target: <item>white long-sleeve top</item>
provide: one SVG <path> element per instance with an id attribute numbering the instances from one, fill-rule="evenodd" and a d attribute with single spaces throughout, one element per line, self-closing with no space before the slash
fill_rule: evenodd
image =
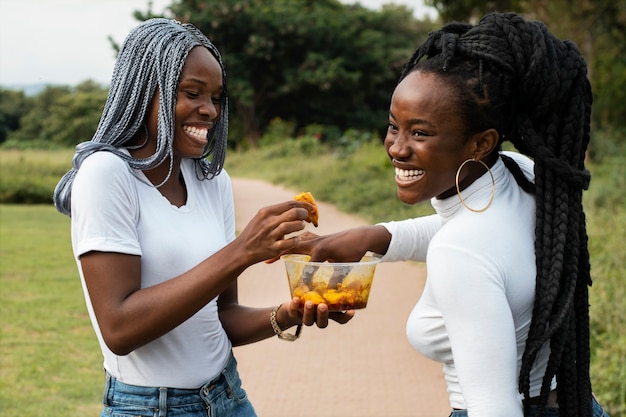
<path id="1" fill-rule="evenodd" d="M 427 279 L 424 291 L 408 319 L 406 330 L 409 341 L 414 348 L 426 356 L 442 363 L 451 406 L 460 409 L 467 409 L 470 416 L 523 416 L 521 397 L 518 391 L 519 370 L 532 316 L 536 274 L 534 243 L 535 215 L 535 198 L 521 189 L 500 158 L 491 170 L 495 180 L 495 197 L 491 206 L 483 213 L 471 212 L 462 205 L 458 196 L 431 202 L 436 211 L 435 215 L 395 222 L 382 223 L 393 236 L 383 261 L 426 261 Z M 463 199 L 472 208 L 479 209 L 486 206 L 492 193 L 492 178 L 487 172 L 462 192 Z M 539 354 L 531 373 L 531 397 L 538 396 L 550 349 L 546 344 Z M 506 153 L 516 160 L 529 180 L 534 178 L 532 161 L 520 154 Z"/>

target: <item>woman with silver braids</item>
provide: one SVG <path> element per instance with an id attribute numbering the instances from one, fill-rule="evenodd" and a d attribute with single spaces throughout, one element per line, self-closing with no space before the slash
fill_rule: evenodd
<path id="1" fill-rule="evenodd" d="M 437 213 L 430 216 L 363 227 L 328 236 L 302 238 L 295 252 L 312 254 L 312 260 L 334 259 L 341 262 L 357 259 L 367 250 L 384 254 L 383 261 L 416 260 L 426 262 L 427 279 L 424 291 L 409 317 L 406 328 L 408 339 L 415 349 L 443 365 L 453 417 L 607 416 L 592 395 L 589 371 L 590 349 L 589 345 L 588 288 L 591 282 L 582 192 L 589 184 L 589 173 L 584 166 L 586 149 L 590 138 L 590 115 L 592 98 L 585 61 L 573 43 L 555 38 L 541 22 L 527 21 L 513 13 L 491 13 L 475 25 L 451 23 L 431 33 L 406 64 L 391 99 L 385 149 L 394 167 L 398 196 L 406 205 L 429 201 Z M 501 150 L 506 139 L 521 153 Z"/>
<path id="2" fill-rule="evenodd" d="M 120 49 L 102 118 L 92 140 L 77 146 L 72 169 L 59 181 L 53 199 L 58 210 L 71 217 L 72 243 L 90 317 L 103 353 L 106 378 L 102 415 L 251 416 L 256 415 L 242 388 L 231 346 L 251 343 L 276 335 L 282 339 L 295 340 L 303 324 L 326 327 L 329 319 L 345 324 L 354 313 L 329 313 L 327 306 L 307 304 L 299 311 L 298 299 L 270 308 L 250 308 L 238 305 L 237 276 L 252 264 L 278 257 L 295 246 L 296 239 L 284 236 L 302 229 L 312 205 L 294 200 L 261 209 L 236 238 L 231 179 L 223 169 L 228 129 L 228 105 L 226 77 L 218 49 L 194 26 L 166 19 L 150 19 L 132 30 Z M 295 334 L 283 331 L 298 325 Z"/>

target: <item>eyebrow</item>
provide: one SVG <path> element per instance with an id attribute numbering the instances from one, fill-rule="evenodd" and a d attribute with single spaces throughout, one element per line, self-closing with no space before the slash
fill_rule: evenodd
<path id="1" fill-rule="evenodd" d="M 188 77 L 190 78 L 181 79 L 181 81 L 192 82 L 194 82 L 202 85 L 206 85 L 207 83 L 204 81 L 200 79 L 192 77 Z"/>
<path id="2" fill-rule="evenodd" d="M 184 82 L 191 82 L 202 85 L 203 86 L 207 86 L 207 84 L 204 80 L 193 77 L 189 77 L 189 78 L 182 79 L 179 81 Z M 223 84 L 220 84 L 218 88 L 221 91 L 225 90 Z"/>
<path id="3" fill-rule="evenodd" d="M 417 124 L 426 125 L 430 127 L 434 127 L 434 125 L 426 120 L 417 118 L 415 119 L 410 119 L 409 118 L 408 123 L 412 125 Z M 392 118 L 397 120 L 397 117 L 390 111 L 389 110 L 389 114 Z"/>

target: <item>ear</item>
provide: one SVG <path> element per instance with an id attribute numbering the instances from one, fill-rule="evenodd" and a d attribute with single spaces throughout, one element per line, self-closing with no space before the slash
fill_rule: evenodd
<path id="1" fill-rule="evenodd" d="M 492 153 L 497 146 L 499 142 L 499 134 L 495 129 L 491 128 L 479 133 L 473 135 L 473 144 L 474 148 L 473 153 L 473 157 L 477 159 L 483 159 Z"/>

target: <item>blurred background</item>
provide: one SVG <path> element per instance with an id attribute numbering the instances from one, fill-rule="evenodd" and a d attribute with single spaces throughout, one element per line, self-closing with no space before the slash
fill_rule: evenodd
<path id="1" fill-rule="evenodd" d="M 228 71 L 231 106 L 231 146 L 255 147 L 275 119 L 293 123 L 293 134 L 303 133 L 309 125 L 322 125 L 324 138 L 332 141 L 348 128 L 364 130 L 380 129 L 385 126 L 389 97 L 404 62 L 428 32 L 442 23 L 453 20 L 474 22 L 488 11 L 514 11 L 544 22 L 560 38 L 574 40 L 587 60 L 594 93 L 593 129 L 612 132 L 609 136 L 623 139 L 626 119 L 626 0 L 440 0 L 396 1 L 387 5 L 385 1 L 291 0 L 256 1 L 230 0 L 129 0 L 57 0 L 0 0 L 3 21 L 0 31 L 0 143 L 10 147 L 72 145 L 90 138 L 96 126 L 112 71 L 116 50 L 130 29 L 141 20 L 156 16 L 164 16 L 192 22 L 211 38 L 221 51 Z M 607 152 L 593 141 L 591 151 Z"/>
<path id="2" fill-rule="evenodd" d="M 586 59 L 593 91 L 592 136 L 587 160 L 592 176 L 590 190 L 584 193 L 593 281 L 590 296 L 593 389 L 612 417 L 626 416 L 626 83 L 626 0 L 425 0 L 421 1 L 251 0 L 0 0 L 0 265 L 0 416 L 76 416 L 96 414 L 101 393 L 100 353 L 87 316 L 69 242 L 69 221 L 51 206 L 51 194 L 58 180 L 69 169 L 75 145 L 92 137 L 103 109 L 116 52 L 130 29 L 146 18 L 161 16 L 192 22 L 211 38 L 221 52 L 227 70 L 231 117 L 227 169 L 233 178 L 253 178 L 299 190 L 309 190 L 320 200 L 371 223 L 431 213 L 430 205 L 404 206 L 397 200 L 392 168 L 380 143 L 386 125 L 390 96 L 405 62 L 430 31 L 451 20 L 473 22 L 490 11 L 513 11 L 544 22 L 558 37 L 575 41 Z"/>

